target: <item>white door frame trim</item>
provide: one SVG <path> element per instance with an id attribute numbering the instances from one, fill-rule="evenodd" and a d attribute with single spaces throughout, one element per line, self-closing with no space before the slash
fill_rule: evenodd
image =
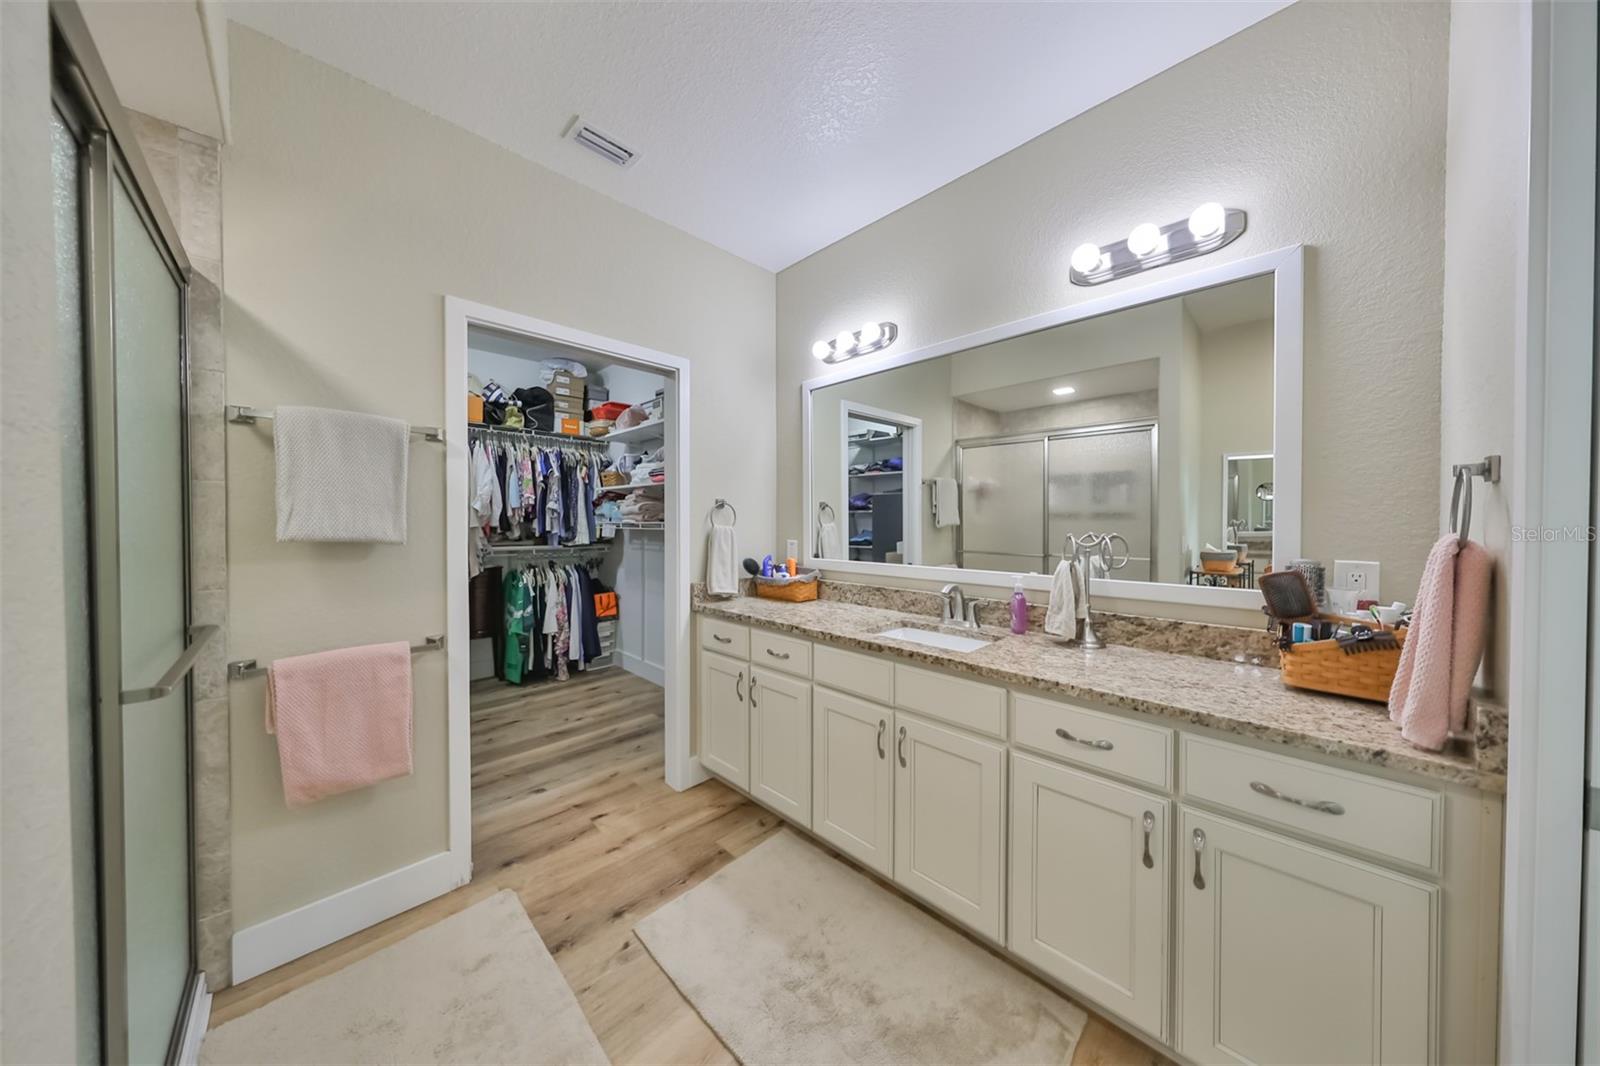
<path id="1" fill-rule="evenodd" d="M 1584 786 L 1589 642 L 1590 545 L 1581 539 L 1512 538 L 1510 554 L 1510 642 L 1508 778 L 1502 924 L 1500 1059 L 1505 1062 L 1578 1061 Z M 1520 55 L 1529 133 L 1526 199 L 1517 218 L 1513 454 L 1508 457 L 1512 528 L 1582 529 L 1591 521 L 1595 267 L 1595 6 L 1522 0 Z"/>
<path id="2" fill-rule="evenodd" d="M 666 464 L 665 655 L 668 676 L 665 694 L 665 778 L 670 787 L 681 791 L 707 779 L 691 749 L 688 581 L 692 572 L 687 524 L 690 507 L 690 364 L 687 359 L 626 342 L 456 297 L 445 296 L 444 434 L 446 438 L 446 534 L 450 853 L 470 872 L 471 848 L 470 680 L 468 579 L 466 572 L 468 518 L 467 499 L 469 444 L 459 428 L 464 425 L 467 400 L 468 329 L 476 325 L 587 350 L 669 377 L 672 420 Z"/>

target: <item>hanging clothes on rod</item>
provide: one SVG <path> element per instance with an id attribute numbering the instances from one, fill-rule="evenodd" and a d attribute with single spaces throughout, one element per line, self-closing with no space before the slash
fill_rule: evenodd
<path id="1" fill-rule="evenodd" d="M 554 435 L 476 429 L 470 434 L 469 507 L 473 529 L 468 574 L 474 576 L 481 571 L 487 549 L 496 543 L 511 542 L 558 546 L 595 544 L 600 537 L 594 502 L 601 492 L 601 472 L 607 461 L 603 453 L 579 437 L 566 442 Z"/>
<path id="2" fill-rule="evenodd" d="M 502 579 L 504 611 L 502 639 L 497 660 L 497 675 L 511 684 L 524 684 L 549 678 L 566 681 L 573 672 L 583 672 L 602 654 L 595 594 L 610 591 L 592 571 L 593 560 L 578 562 L 537 562 L 507 568 Z"/>

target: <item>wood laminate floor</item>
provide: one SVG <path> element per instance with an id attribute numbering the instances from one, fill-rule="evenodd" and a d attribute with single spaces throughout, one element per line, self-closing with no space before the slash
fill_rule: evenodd
<path id="1" fill-rule="evenodd" d="M 617 668 L 521 689 L 492 682 L 474 683 L 472 698 L 473 829 L 474 881 L 456 891 L 215 996 L 211 1025 L 221 1024 L 506 888 L 516 892 L 570 985 L 608 1055 L 617 1063 L 730 1063 L 736 1061 L 631 933 L 636 922 L 781 828 L 780 819 L 715 780 L 678 794 L 663 782 L 663 690 Z M 1076 1066 L 1164 1061 L 1146 1046 L 1092 1013 L 1073 1060 Z"/>

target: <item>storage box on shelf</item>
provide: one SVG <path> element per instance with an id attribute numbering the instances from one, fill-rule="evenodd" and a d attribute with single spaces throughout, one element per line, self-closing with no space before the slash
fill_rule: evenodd
<path id="1" fill-rule="evenodd" d="M 1494 1058 L 1497 883 L 1499 799 L 1461 787 L 1436 787 L 1208 734 L 1207 730 L 911 664 L 896 654 L 856 651 L 703 613 L 698 619 L 697 749 L 707 770 L 1141 1034 L 1192 1061 L 1449 1061 Z"/>

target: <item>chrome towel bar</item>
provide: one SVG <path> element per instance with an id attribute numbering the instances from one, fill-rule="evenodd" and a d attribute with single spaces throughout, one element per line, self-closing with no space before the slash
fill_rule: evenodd
<path id="1" fill-rule="evenodd" d="M 245 659 L 228 662 L 227 673 L 229 680 L 234 680 L 261 675 L 266 672 L 266 668 L 259 665 L 257 659 Z M 445 636 L 440 635 L 426 637 L 421 644 L 413 644 L 410 648 L 411 654 L 443 649 L 445 645 Z"/>
<path id="2" fill-rule="evenodd" d="M 254 424 L 261 420 L 271 421 L 275 416 L 273 412 L 242 405 L 229 404 L 225 407 L 227 421 L 238 424 Z M 444 438 L 440 429 L 432 426 L 411 426 L 410 431 L 413 436 L 420 436 L 429 441 L 443 442 Z"/>

